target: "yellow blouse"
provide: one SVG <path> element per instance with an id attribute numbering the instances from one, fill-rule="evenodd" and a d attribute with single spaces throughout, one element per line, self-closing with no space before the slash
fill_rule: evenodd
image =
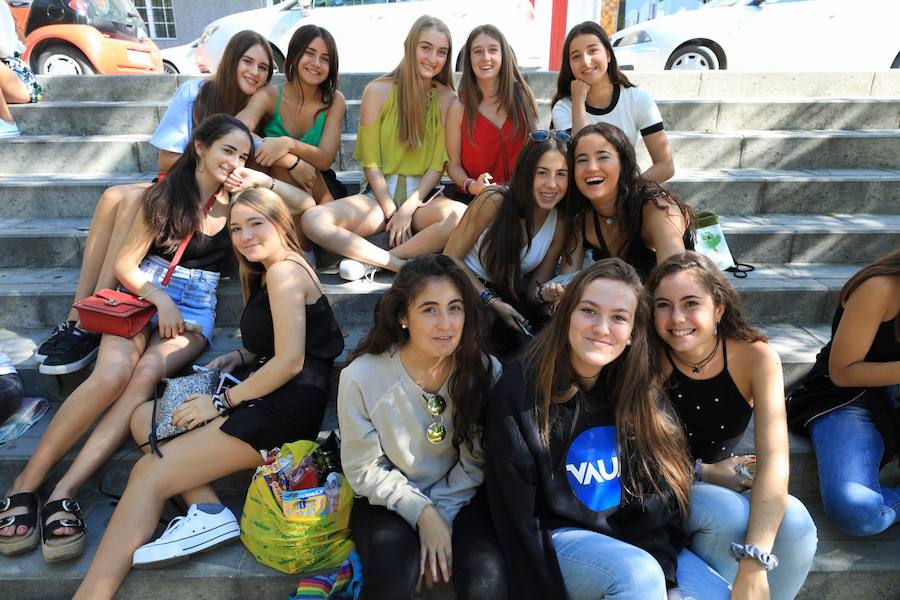
<path id="1" fill-rule="evenodd" d="M 358 130 L 354 157 L 363 168 L 380 168 L 385 175 L 421 176 L 430 169 L 442 172 L 447 159 L 444 128 L 442 124 L 436 94 L 432 97 L 425 115 L 426 123 L 423 144 L 417 148 L 408 148 L 399 141 L 398 123 L 399 109 L 397 98 L 397 87 L 394 85 L 382 109 L 378 120 L 365 126 L 361 126 Z"/>

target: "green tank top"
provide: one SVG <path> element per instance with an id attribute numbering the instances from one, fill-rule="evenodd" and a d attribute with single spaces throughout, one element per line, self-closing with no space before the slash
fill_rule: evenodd
<path id="1" fill-rule="evenodd" d="M 286 130 L 280 115 L 280 106 L 283 86 L 279 83 L 278 88 L 278 97 L 273 117 L 269 121 L 263 130 L 264 137 L 294 137 Z M 324 110 L 317 115 L 311 128 L 298 141 L 318 147 L 323 133 L 326 117 L 326 113 Z"/>

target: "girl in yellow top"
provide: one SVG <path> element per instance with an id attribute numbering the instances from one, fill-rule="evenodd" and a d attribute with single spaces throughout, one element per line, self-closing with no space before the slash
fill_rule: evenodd
<path id="1" fill-rule="evenodd" d="M 444 124 L 448 109 L 455 97 L 448 58 L 451 53 L 451 38 L 447 26 L 439 19 L 424 15 L 413 24 L 404 43 L 404 56 L 397 68 L 367 85 L 363 92 L 355 157 L 366 172 L 361 193 L 310 209 L 302 217 L 302 230 L 307 237 L 324 248 L 348 257 L 340 266 L 341 277 L 353 280 L 373 273 L 380 267 L 397 272 L 407 259 L 430 252 L 440 252 L 465 210 L 464 205 L 439 195 L 429 202 L 433 188 L 438 185 L 446 160 Z M 391 250 L 383 250 L 363 238 L 387 230 Z"/>

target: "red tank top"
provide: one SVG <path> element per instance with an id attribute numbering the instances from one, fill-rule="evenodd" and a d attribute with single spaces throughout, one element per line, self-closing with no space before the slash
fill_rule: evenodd
<path id="1" fill-rule="evenodd" d="M 510 181 L 512 172 L 525 141 L 527 132 L 523 131 L 518 137 L 514 135 L 511 119 L 507 118 L 500 129 L 479 112 L 476 120 L 471 142 L 467 134 L 465 118 L 461 122 L 461 163 L 468 176 L 474 179 L 486 172 L 491 174 L 495 184 L 505 184 Z"/>

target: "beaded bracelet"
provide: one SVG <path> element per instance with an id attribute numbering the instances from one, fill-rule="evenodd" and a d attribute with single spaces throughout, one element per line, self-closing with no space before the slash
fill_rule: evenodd
<path id="1" fill-rule="evenodd" d="M 488 305 L 497 298 L 497 294 L 491 288 L 486 288 L 480 292 L 479 297 L 481 304 Z"/>

